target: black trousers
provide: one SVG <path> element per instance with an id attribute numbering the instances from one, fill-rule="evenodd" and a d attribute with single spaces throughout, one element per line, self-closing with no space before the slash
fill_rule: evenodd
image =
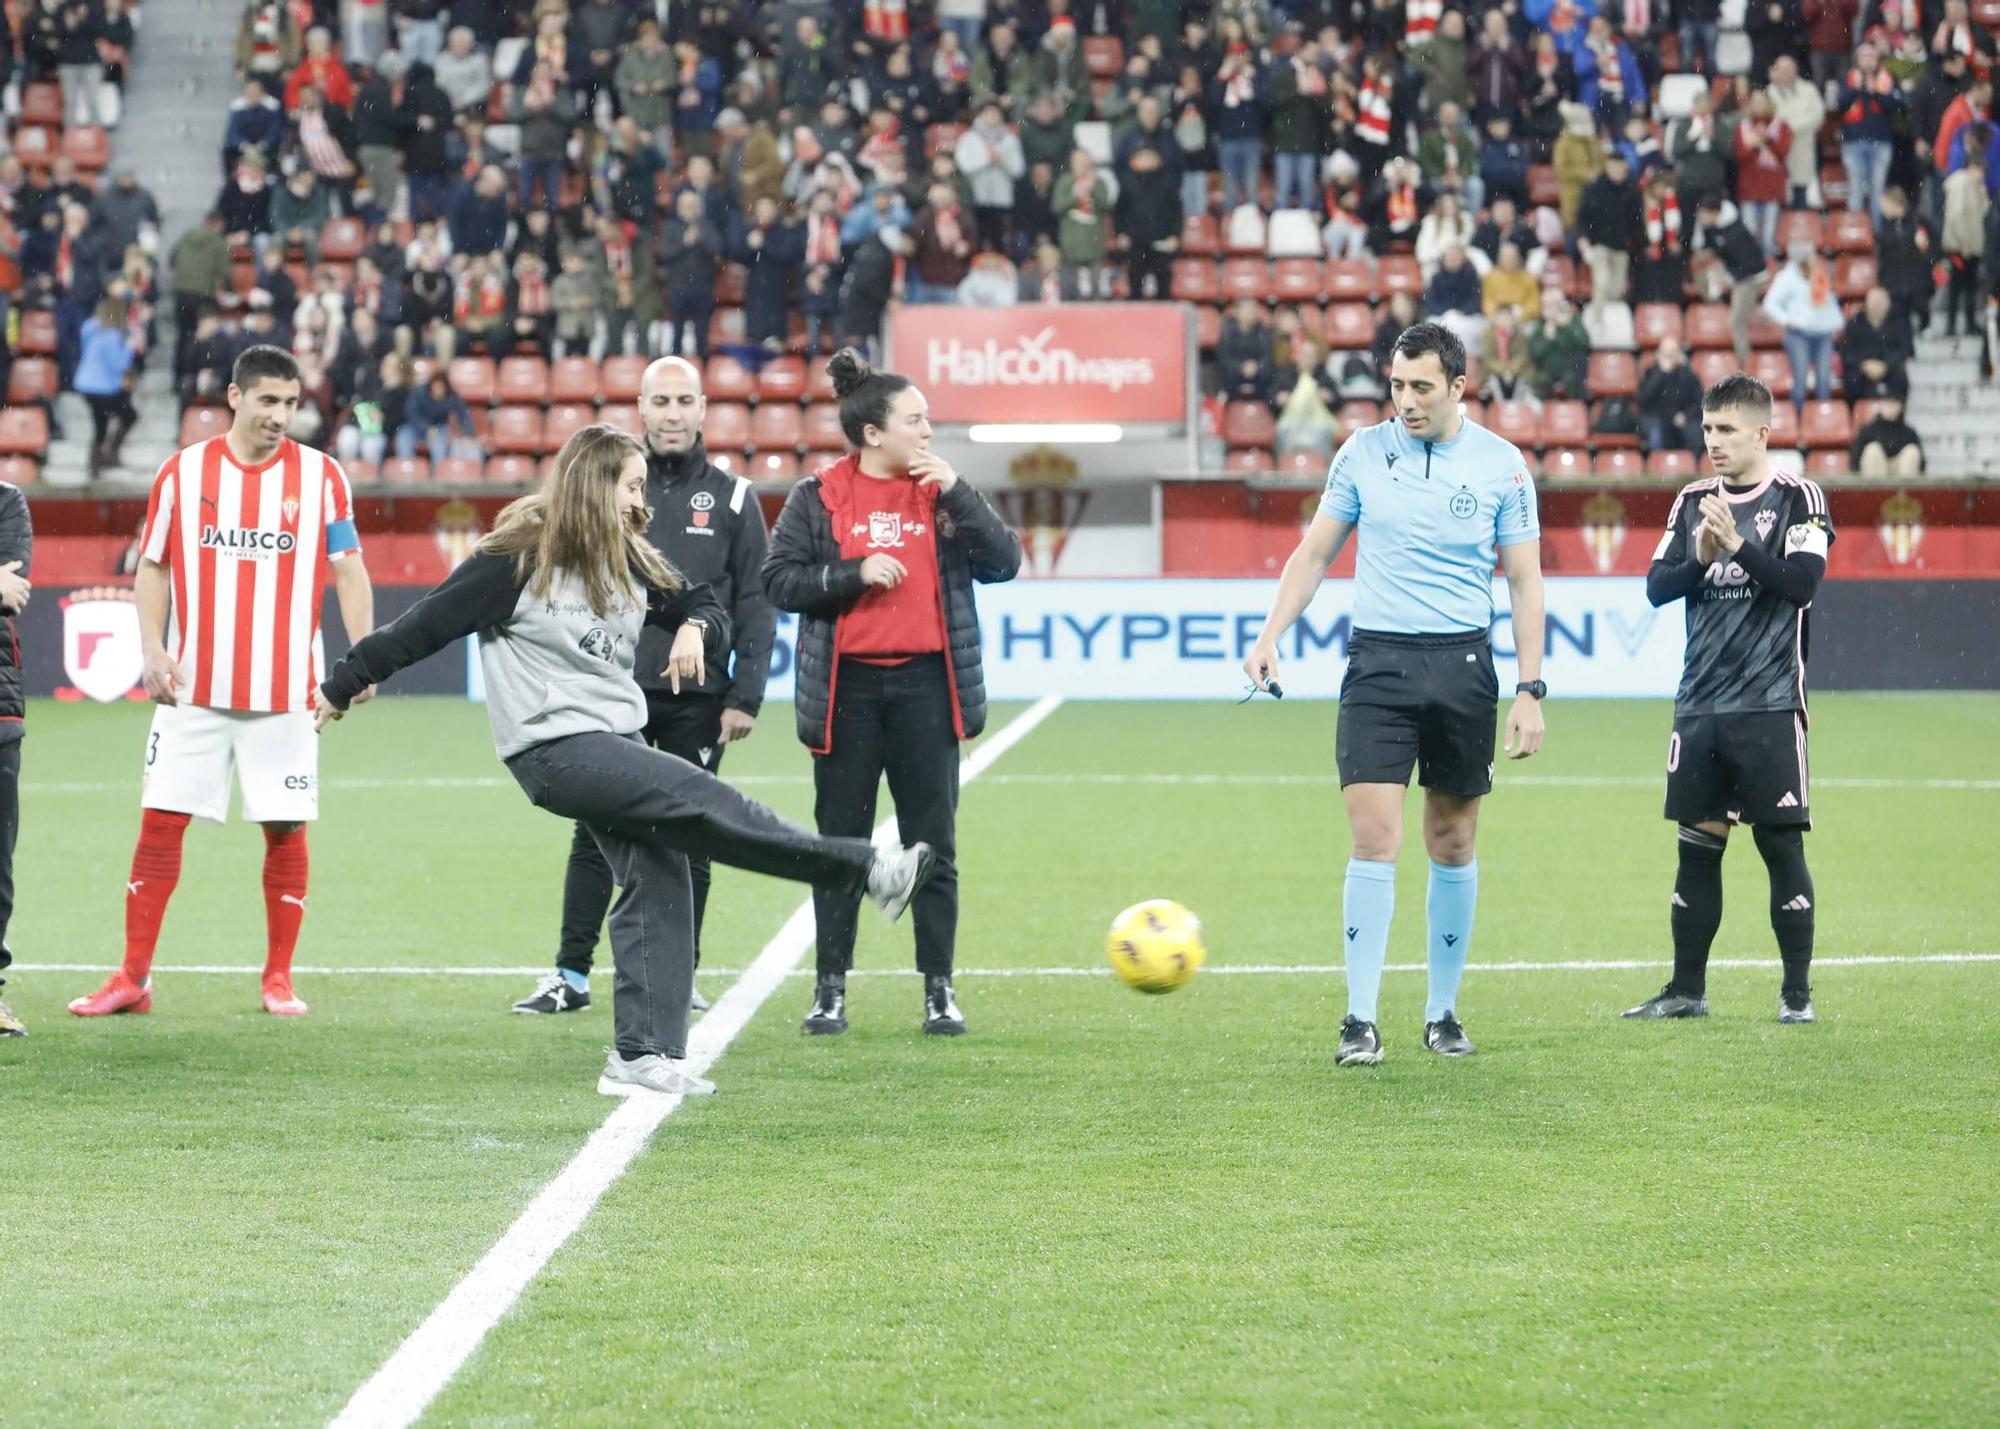
<path id="1" fill-rule="evenodd" d="M 14 900 L 12 865 L 19 827 L 19 774 L 22 739 L 16 738 L 0 746 L 0 969 L 5 969 L 13 959 L 6 940 Z"/>
<path id="2" fill-rule="evenodd" d="M 613 871 L 586 825 L 580 821 L 575 827 L 565 880 L 557 967 L 588 975 L 592 967 L 596 945 L 613 897 Z M 723 694 L 684 694 L 647 690 L 648 720 L 642 735 L 647 745 L 714 773 L 718 770 L 725 747 L 719 740 Z M 695 965 L 699 967 L 701 933 L 711 876 L 710 859 L 692 852 L 687 856 L 692 884 Z"/>
<path id="3" fill-rule="evenodd" d="M 647 747 L 639 737 L 597 732 L 552 739 L 511 756 L 506 765 L 534 804 L 561 817 L 585 822 L 614 871 L 621 891 L 610 915 L 615 1039 L 620 1052 L 684 1056 L 693 975 L 693 918 L 688 856 L 693 851 L 755 873 L 861 892 L 874 852 L 866 839 L 834 839 L 814 835 L 685 761 Z"/>
<path id="4" fill-rule="evenodd" d="M 958 911 L 958 877 L 955 861 L 955 815 L 959 791 L 959 755 L 944 655 L 923 656 L 897 666 L 879 666 L 843 659 L 837 670 L 830 753 L 814 757 L 815 818 L 823 836 L 868 838 L 875 824 L 880 781 L 886 772 L 902 844 L 929 843 L 939 858 L 934 873 L 912 902 L 917 968 L 926 975 L 949 975 L 953 969 Z M 860 889 L 815 886 L 818 973 L 844 973 L 851 967 L 858 928 Z"/>

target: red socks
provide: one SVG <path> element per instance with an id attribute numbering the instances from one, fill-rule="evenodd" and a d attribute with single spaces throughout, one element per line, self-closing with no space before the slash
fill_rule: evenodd
<path id="1" fill-rule="evenodd" d="M 263 872 L 263 884 L 267 914 L 267 959 L 264 978 L 289 977 L 294 950 L 305 911 L 309 865 L 306 828 L 302 825 L 284 833 L 265 828 L 266 850 Z"/>
<path id="2" fill-rule="evenodd" d="M 182 839 L 191 818 L 190 814 L 143 809 L 140 835 L 133 859 L 126 901 L 126 947 L 122 971 L 135 984 L 142 984 L 148 978 L 164 914 L 180 875 Z"/>

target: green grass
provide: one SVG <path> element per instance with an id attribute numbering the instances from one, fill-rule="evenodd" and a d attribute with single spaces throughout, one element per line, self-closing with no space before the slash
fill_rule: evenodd
<path id="1" fill-rule="evenodd" d="M 2000 1170 L 1990 1016 L 2000 963 L 1822 967 L 1816 1027 L 1775 1026 L 1775 968 L 1714 972 L 1707 1024 L 1635 1027 L 1614 1014 L 1659 985 L 1661 971 L 1481 971 L 1482 962 L 1663 959 L 1673 840 L 1658 812 L 1667 715 L 1658 703 L 1553 703 L 1548 752 L 1504 771 L 1481 833 L 1482 910 L 1461 1010 L 1482 1054 L 1446 1065 L 1419 1050 L 1422 974 L 1391 971 L 1382 998 L 1389 1060 L 1369 1072 L 1331 1067 L 1342 982 L 1325 973 L 1229 976 L 1229 966 L 1332 964 L 1344 844 L 1328 705 L 1067 705 L 965 794 L 961 963 L 968 970 L 1097 967 L 1109 916 L 1140 897 L 1176 896 L 1204 916 L 1211 968 L 1172 998 L 1140 998 L 1101 976 L 962 976 L 969 1038 L 921 1038 L 914 978 L 858 976 L 845 1039 L 801 1038 L 807 981 L 790 981 L 717 1065 L 721 1096 L 679 1110 L 431 1409 L 428 1423 L 1458 1423 L 1919 1424 L 1987 1422 L 2000 1387 Z M 260 842 L 248 828 L 195 826 L 163 943 L 155 1013 L 83 1025 L 61 1013 L 94 973 L 22 971 L 6 989 L 34 1036 L 0 1045 L 0 1422 L 30 1424 L 313 1423 L 334 1414 L 580 1146 L 611 1105 L 591 1090 L 609 1010 L 544 1022 L 505 1016 L 525 978 L 301 976 L 314 1015 L 294 1025 L 258 1013 L 255 975 L 174 974 L 173 966 L 261 961 Z M 531 808 L 492 759 L 482 711 L 456 702 L 382 701 L 328 735 L 304 966 L 540 966 L 552 945 L 567 828 Z M 1815 702 L 1814 775 L 1821 956 L 1997 951 L 2000 790 L 1915 787 L 1914 780 L 1993 778 L 2000 698 L 1829 696 Z M 115 961 L 145 710 L 41 706 L 31 712 L 14 946 L 26 964 Z M 710 912 L 709 962 L 744 967 L 802 897 L 799 888 L 721 873 Z M 807 762 L 778 707 L 724 767 L 790 814 L 808 809 Z M 1770 957 L 1762 868 L 1745 839 L 1730 853 L 1721 957 Z M 1405 846 L 1392 964 L 1422 961 L 1423 857 Z M 875 974 L 908 967 L 908 932 L 865 921 L 860 965 Z M 1109 774 L 1214 776 L 1235 783 L 1102 783 Z"/>

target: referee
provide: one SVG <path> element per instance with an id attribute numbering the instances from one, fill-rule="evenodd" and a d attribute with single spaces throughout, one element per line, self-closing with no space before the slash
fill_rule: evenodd
<path id="1" fill-rule="evenodd" d="M 732 658 L 711 665 L 699 683 L 683 678 L 675 695 L 665 675 L 669 640 L 664 632 L 648 627 L 640 637 L 635 674 L 647 700 L 646 743 L 716 773 L 727 744 L 751 734 L 764 696 L 776 620 L 759 576 L 768 540 L 762 512 L 750 482 L 710 463 L 700 435 L 707 407 L 698 369 L 681 357 L 664 357 L 650 364 L 641 378 L 640 411 L 648 454 L 648 539 L 692 585 L 709 585 L 729 616 Z M 598 937 L 612 899 L 614 879 L 596 841 L 580 822 L 575 827 L 565 881 L 556 970 L 511 1009 L 524 1015 L 579 1011 L 590 1004 L 588 980 Z M 696 966 L 710 878 L 709 859 L 691 855 Z M 696 989 L 691 1004 L 699 1012 L 709 1005 Z"/>
<path id="2" fill-rule="evenodd" d="M 1542 746 L 1544 612 L 1536 499 L 1526 460 L 1514 446 L 1461 414 L 1467 359 L 1461 340 L 1437 322 L 1423 322 L 1403 331 L 1393 349 L 1390 384 L 1396 419 L 1359 430 L 1346 440 L 1332 465 L 1318 513 L 1284 568 L 1271 612 L 1243 668 L 1258 688 L 1272 689 L 1279 671 L 1278 641 L 1304 611 L 1351 532 L 1360 531 L 1351 636 L 1338 714 L 1336 757 L 1352 841 L 1343 899 L 1348 1006 L 1335 1059 L 1338 1065 L 1373 1065 L 1382 1059 L 1376 1009 L 1394 903 L 1395 862 L 1402 842 L 1405 792 L 1414 765 L 1425 792 L 1424 839 L 1431 860 L 1427 900 L 1429 989 L 1423 1045 L 1442 1056 L 1465 1056 L 1475 1051 L 1455 1013 L 1474 917 L 1478 876 L 1474 845 L 1480 802 L 1492 787 L 1497 687 L 1490 642 L 1496 550 L 1510 587 L 1513 635 L 1522 679 L 1507 717 L 1507 755 L 1526 759 Z"/>

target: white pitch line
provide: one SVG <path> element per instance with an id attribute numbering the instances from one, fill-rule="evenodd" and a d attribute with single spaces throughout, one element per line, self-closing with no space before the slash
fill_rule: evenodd
<path id="1" fill-rule="evenodd" d="M 299 976 L 384 976 L 493 978 L 538 977 L 547 973 L 546 967 L 429 967 L 383 966 L 366 967 L 296 966 L 292 971 Z M 1571 972 L 1628 971 L 1669 965 L 1671 958 L 1473 962 L 1470 972 Z M 1814 967 L 1854 967 L 2000 963 L 2000 952 L 1953 951 L 1929 954 L 1824 956 L 1814 958 Z M 1065 967 L 956 968 L 955 976 L 963 978 L 1066 978 L 1111 976 L 1109 966 Z M 1342 966 L 1331 964 L 1208 964 L 1202 970 L 1204 974 L 1230 976 L 1319 976 L 1344 974 Z M 248 976 L 261 972 L 261 964 L 226 965 L 156 966 L 156 972 L 168 974 Z M 12 971 L 93 974 L 111 971 L 113 964 L 16 963 Z M 1710 959 L 1708 967 L 1723 969 L 1757 969 L 1781 966 L 1777 959 Z M 915 968 L 852 968 L 849 977 L 916 977 Z M 747 977 L 757 966 L 748 969 L 704 968 L 701 975 L 717 979 Z M 1389 972 L 1425 972 L 1426 964 L 1387 964 Z M 792 968 L 783 977 L 811 977 L 810 969 Z"/>
<path id="2" fill-rule="evenodd" d="M 662 1121 L 681 1105 L 682 1097 L 640 1094 L 625 1099 L 497 1242 L 333 1419 L 335 1429 L 404 1429 L 422 1414 L 557 1250 L 576 1231 L 605 1191 L 621 1176 Z M 815 928 L 810 898 L 796 909 L 777 934 L 694 1027 L 687 1050 L 687 1065 L 698 1074 L 707 1072 L 785 979 L 812 943 Z M 1042 698 L 980 744 L 964 762 L 960 786 L 968 785 L 1050 716 L 1063 703 L 1058 696 Z M 878 836 L 894 826 L 886 819 L 875 832 Z"/>
<path id="3" fill-rule="evenodd" d="M 1104 772 L 998 774 L 986 782 L 992 786 L 1116 786 L 1331 787 L 1338 784 L 1337 775 L 1329 773 L 1105 773 Z M 480 776 L 458 777 L 322 779 L 321 788 L 328 790 L 454 790 L 517 789 L 514 780 Z M 1931 790 L 1988 792 L 2000 790 L 2000 779 L 1909 778 L 1821 776 L 1813 778 L 1814 788 L 1850 790 Z M 1662 788 L 1664 775 L 1512 775 L 1501 773 L 1495 792 L 1513 788 Z M 20 789 L 24 795 L 137 792 L 138 781 L 85 781 L 54 783 L 25 782 Z M 750 774 L 730 777 L 729 783 L 744 787 L 803 786 L 812 782 L 809 774 Z"/>

